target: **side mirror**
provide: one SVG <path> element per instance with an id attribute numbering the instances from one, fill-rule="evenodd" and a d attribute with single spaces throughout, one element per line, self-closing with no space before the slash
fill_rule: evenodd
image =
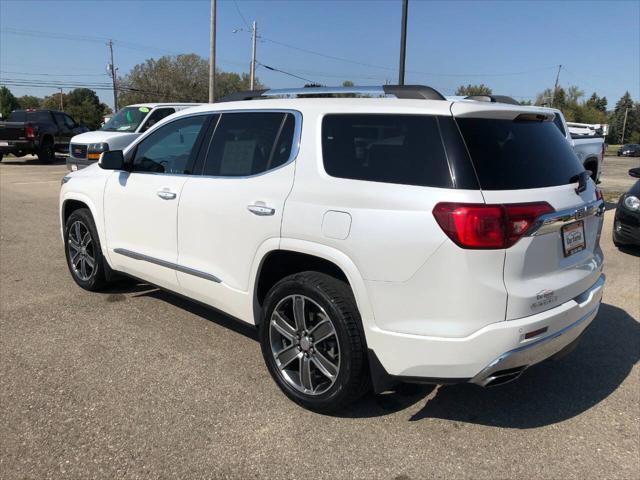
<path id="1" fill-rule="evenodd" d="M 107 170 L 125 170 L 125 163 L 123 154 L 122 150 L 113 150 L 113 151 L 102 152 L 98 161 L 100 168 Z"/>
<path id="2" fill-rule="evenodd" d="M 637 168 L 631 168 L 628 172 L 629 175 L 635 178 L 640 178 L 640 167 L 635 167 Z"/>

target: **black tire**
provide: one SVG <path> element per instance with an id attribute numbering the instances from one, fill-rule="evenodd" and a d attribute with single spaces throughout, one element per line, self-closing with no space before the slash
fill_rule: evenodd
<path id="1" fill-rule="evenodd" d="M 52 163 L 55 159 L 55 154 L 53 141 L 49 138 L 45 138 L 42 142 L 38 151 L 37 155 L 40 162 L 47 164 Z"/>
<path id="2" fill-rule="evenodd" d="M 1 152 L 0 154 L 0 162 L 1 162 L 3 158 L 3 154 Z"/>
<path id="3" fill-rule="evenodd" d="M 260 326 L 260 338 L 263 356 L 270 373 L 282 391 L 292 400 L 310 410 L 328 412 L 339 410 L 363 395 L 370 386 L 365 341 L 361 328 L 360 316 L 350 287 L 344 282 L 319 272 L 302 272 L 284 278 L 269 291 L 264 301 Z M 272 345 L 271 330 L 271 319 L 274 309 L 293 295 L 304 296 L 325 311 L 334 327 L 333 342 L 337 339 L 339 355 L 338 371 L 330 387 L 321 393 L 308 394 L 301 391 L 286 380 L 276 362 Z M 311 348 L 311 353 L 307 354 L 298 347 L 299 355 L 313 357 L 320 349 L 320 341 Z M 315 364 L 311 363 L 316 378 L 323 379 Z M 303 358 L 297 357 L 301 370 Z"/>
<path id="4" fill-rule="evenodd" d="M 86 207 L 73 211 L 65 223 L 64 240 L 65 254 L 69 270 L 73 279 L 81 288 L 91 291 L 100 291 L 106 286 L 108 276 L 106 271 L 108 267 L 103 257 L 99 239 L 93 218 L 90 212 Z M 92 268 L 86 256 L 91 257 L 93 262 Z M 72 245 L 80 245 L 84 253 Z M 87 239 L 77 243 L 76 238 Z M 75 229 L 79 228 L 79 236 Z M 77 259 L 83 254 L 84 258 Z M 84 259 L 84 268 L 82 265 Z"/>

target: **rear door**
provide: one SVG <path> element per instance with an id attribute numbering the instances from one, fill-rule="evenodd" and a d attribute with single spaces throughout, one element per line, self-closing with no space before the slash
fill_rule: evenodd
<path id="1" fill-rule="evenodd" d="M 183 188 L 178 215 L 178 262 L 188 270 L 178 272 L 181 291 L 191 297 L 222 309 L 240 318 L 245 317 L 237 300 L 237 295 L 248 291 L 251 267 L 259 247 L 269 239 L 279 239 L 284 203 L 294 181 L 294 158 L 297 147 L 297 137 L 301 124 L 299 113 L 282 111 L 252 111 L 244 112 L 222 113 L 209 146 L 201 175 L 190 177 Z"/>
<path id="2" fill-rule="evenodd" d="M 589 178 L 581 189 L 578 179 L 584 170 L 567 141 L 553 122 L 553 117 L 544 112 L 540 116 L 529 110 L 520 111 L 516 108 L 503 108 L 492 111 L 491 107 L 453 104 L 452 109 L 474 165 L 485 201 L 489 204 L 506 204 L 536 202 L 547 202 L 556 211 L 546 215 L 547 222 L 543 227 L 533 229 L 505 252 L 504 279 L 508 294 L 507 319 L 520 318 L 555 307 L 578 296 L 594 284 L 601 274 L 603 257 L 599 242 L 602 220 L 601 201 L 596 199 L 596 186 Z"/>

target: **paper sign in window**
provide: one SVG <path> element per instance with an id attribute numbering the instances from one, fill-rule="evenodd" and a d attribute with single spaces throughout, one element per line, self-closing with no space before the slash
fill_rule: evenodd
<path id="1" fill-rule="evenodd" d="M 220 168 L 220 175 L 247 175 L 251 174 L 256 146 L 256 140 L 242 140 L 240 141 L 234 141 L 225 143 Z"/>

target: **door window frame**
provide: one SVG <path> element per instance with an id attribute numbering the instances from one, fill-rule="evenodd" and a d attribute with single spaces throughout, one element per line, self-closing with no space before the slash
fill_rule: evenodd
<path id="1" fill-rule="evenodd" d="M 290 164 L 297 158 L 300 148 L 303 117 L 300 111 L 289 109 L 244 109 L 222 110 L 210 112 L 219 115 L 217 122 L 210 126 L 210 134 L 208 131 L 208 141 L 205 149 L 201 147 L 194 169 L 193 175 L 201 176 L 206 178 L 227 179 L 241 179 L 252 178 L 271 173 L 280 169 Z M 294 118 L 294 130 L 290 155 L 287 161 L 276 167 L 252 175 L 236 176 L 205 175 L 203 174 L 206 161 L 217 129 L 224 114 L 236 114 L 238 113 L 273 113 L 292 114 Z"/>
<path id="2" fill-rule="evenodd" d="M 210 124 L 215 116 L 214 112 L 200 112 L 178 117 L 164 124 L 160 128 L 166 127 L 176 122 L 189 118 L 202 116 L 206 117 L 201 129 L 194 143 L 190 157 L 186 165 L 185 170 L 191 173 L 170 173 L 146 171 L 133 171 L 133 162 L 139 146 L 147 138 L 156 131 L 149 130 L 134 142 L 124 156 L 125 163 L 129 174 L 146 174 L 168 176 L 189 176 L 189 177 L 200 174 L 195 172 L 196 159 L 200 156 L 203 144 L 205 143 L 206 135 L 210 128 Z M 196 152 L 194 156 L 194 149 Z"/>

